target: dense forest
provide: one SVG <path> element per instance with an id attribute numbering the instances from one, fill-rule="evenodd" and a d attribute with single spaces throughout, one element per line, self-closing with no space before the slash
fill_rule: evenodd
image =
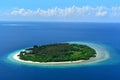
<path id="1" fill-rule="evenodd" d="M 96 51 L 90 47 L 86 45 L 75 44 L 63 43 L 59 43 L 55 44 L 51 44 L 39 46 L 36 45 L 31 48 L 29 48 L 23 51 L 22 50 L 18 56 L 20 56 L 20 59 L 29 61 L 40 62 L 57 62 L 70 61 L 83 60 L 87 60 L 92 57 L 95 57 L 96 55 Z"/>

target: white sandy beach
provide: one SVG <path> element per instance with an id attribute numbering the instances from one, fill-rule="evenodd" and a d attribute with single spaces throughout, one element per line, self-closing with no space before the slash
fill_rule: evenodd
<path id="1" fill-rule="evenodd" d="M 99 62 L 105 60 L 109 58 L 109 54 L 108 53 L 103 47 L 96 44 L 87 44 L 89 43 L 85 44 L 95 49 L 97 54 L 96 53 L 96 57 L 92 58 L 91 58 L 88 60 L 83 60 L 73 61 L 59 62 L 37 62 L 29 61 L 21 60 L 18 55 L 19 55 L 20 51 L 16 52 L 13 56 L 13 60 L 14 59 L 20 62 L 32 64 L 47 64 L 47 65 L 51 64 L 55 65 L 53 64 L 75 64 L 73 63 L 78 64 L 86 64 L 90 63 Z"/>

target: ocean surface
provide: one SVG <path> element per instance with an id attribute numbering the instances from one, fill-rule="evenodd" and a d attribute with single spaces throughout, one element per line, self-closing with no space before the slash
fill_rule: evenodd
<path id="1" fill-rule="evenodd" d="M 0 22 L 0 80 L 120 80 L 120 23 L 90 23 L 60 22 Z M 104 61 L 93 64 L 87 65 L 83 65 L 63 66 L 56 66 L 58 67 L 52 66 L 39 66 L 23 64 L 16 62 L 15 62 L 8 58 L 11 54 L 18 50 L 33 46 L 34 45 L 40 45 L 54 43 L 58 43 L 61 42 L 88 42 L 97 44 L 103 47 L 107 50 L 110 55 L 110 58 Z"/>

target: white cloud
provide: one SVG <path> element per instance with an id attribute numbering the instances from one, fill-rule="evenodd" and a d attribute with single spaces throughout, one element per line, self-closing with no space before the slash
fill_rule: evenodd
<path id="1" fill-rule="evenodd" d="M 96 16 L 106 16 L 107 15 L 107 11 L 100 11 L 102 12 L 98 12 L 97 11 Z"/>
<path id="2" fill-rule="evenodd" d="M 72 19 L 70 20 L 75 19 L 80 20 L 84 19 L 88 19 L 89 17 L 89 19 L 96 18 L 94 19 L 98 18 L 98 19 L 102 17 L 106 18 L 111 17 L 109 18 L 113 17 L 112 18 L 116 17 L 116 18 L 120 17 L 120 6 L 116 7 L 109 7 L 99 6 L 95 7 L 87 6 L 80 7 L 72 6 L 73 7 L 63 8 L 59 8 L 57 7 L 46 10 L 42 9 L 39 8 L 35 10 L 29 9 L 19 8 L 21 9 L 14 9 L 5 13 L 7 13 L 7 16 L 18 17 L 16 18 L 20 17 L 18 18 L 24 17 L 24 19 L 26 18 L 30 18 L 39 19 L 37 20 L 42 19 L 40 20 L 45 19 L 56 19 L 54 20 L 59 19 L 57 20 L 62 19 L 60 20 L 65 19 L 67 19 L 65 20 Z"/>
<path id="3" fill-rule="evenodd" d="M 93 15 L 101 16 L 105 16 L 107 13 L 107 11 L 103 11 L 107 9 L 104 7 L 94 7 L 96 8 L 87 6 L 79 7 L 73 6 L 71 7 L 62 9 L 60 8 L 56 8 L 58 7 L 46 10 L 41 9 L 39 8 L 35 10 L 25 9 L 24 8 L 12 10 L 10 14 L 13 15 L 29 16 L 36 16 L 34 15 L 41 16 L 75 16 L 73 17 L 80 16 L 95 16 Z"/>
<path id="4" fill-rule="evenodd" d="M 23 8 L 19 9 L 16 9 L 11 11 L 11 15 L 19 15 L 26 16 L 34 14 L 33 13 L 33 11 L 28 9 L 29 10 L 26 10 Z"/>

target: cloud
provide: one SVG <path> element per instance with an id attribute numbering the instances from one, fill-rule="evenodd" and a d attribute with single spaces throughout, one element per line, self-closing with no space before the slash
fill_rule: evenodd
<path id="1" fill-rule="evenodd" d="M 48 10 L 41 9 L 39 8 L 35 10 L 29 9 L 19 8 L 11 10 L 5 13 L 7 13 L 7 16 L 10 16 L 22 18 L 22 17 L 27 18 L 33 18 L 38 20 L 41 19 L 41 20 L 44 19 L 55 19 L 53 20 L 59 19 L 57 20 L 62 19 L 60 20 L 65 19 L 67 20 L 70 19 L 72 20 L 73 19 L 78 20 L 87 19 L 85 20 L 95 18 L 96 20 L 96 18 L 98 19 L 103 17 L 106 18 L 104 17 L 108 18 L 108 17 L 112 18 L 116 17 L 116 18 L 120 17 L 120 6 L 116 7 L 109 7 L 99 6 L 95 7 L 87 6 L 80 7 L 72 6 L 73 7 L 62 8 L 54 7 L 56 8 L 46 9 Z"/>
<path id="2" fill-rule="evenodd" d="M 104 11 L 100 12 L 96 12 L 96 16 L 106 16 L 107 15 L 107 11 Z"/>

